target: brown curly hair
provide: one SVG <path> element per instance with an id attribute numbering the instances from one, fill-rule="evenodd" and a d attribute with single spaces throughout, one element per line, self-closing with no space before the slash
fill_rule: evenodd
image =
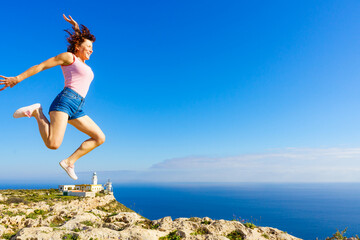
<path id="1" fill-rule="evenodd" d="M 71 52 L 71 53 L 75 54 L 76 48 L 76 46 L 80 46 L 85 40 L 86 39 L 91 40 L 89 41 L 95 42 L 96 39 L 94 35 L 91 34 L 89 29 L 85 26 L 81 24 L 80 26 L 80 30 L 75 30 L 75 27 L 71 27 L 74 31 L 74 33 L 72 33 L 68 30 L 63 30 L 69 34 L 69 35 L 67 38 L 67 40 L 69 44 L 67 48 L 67 52 Z"/>

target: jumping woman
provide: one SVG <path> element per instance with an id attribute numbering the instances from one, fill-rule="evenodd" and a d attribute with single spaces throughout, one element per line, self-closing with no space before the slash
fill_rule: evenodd
<path id="1" fill-rule="evenodd" d="M 105 135 L 90 117 L 85 114 L 83 108 L 89 87 L 94 77 L 92 70 L 85 62 L 93 52 L 92 47 L 95 38 L 85 26 L 81 24 L 81 30 L 77 23 L 69 16 L 70 20 L 63 14 L 64 19 L 73 25 L 74 33 L 64 30 L 70 35 L 66 38 L 69 44 L 66 52 L 60 54 L 30 68 L 21 74 L 15 77 L 10 77 L 0 76 L 0 85 L 4 85 L 0 92 L 8 87 L 12 88 L 20 82 L 44 70 L 60 65 L 62 69 L 65 80 L 65 87 L 56 97 L 49 108 L 50 121 L 46 118 L 39 103 L 18 109 L 14 114 L 14 118 L 27 117 L 34 117 L 37 121 L 41 136 L 46 146 L 50 149 L 58 149 L 62 143 L 66 128 L 68 123 L 89 136 L 90 138 L 82 143 L 80 147 L 69 157 L 61 161 L 60 165 L 73 180 L 77 179 L 74 169 L 74 164 L 78 159 L 105 142 Z"/>

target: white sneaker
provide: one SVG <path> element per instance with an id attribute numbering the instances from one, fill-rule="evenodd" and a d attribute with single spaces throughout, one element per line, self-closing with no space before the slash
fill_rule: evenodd
<path id="1" fill-rule="evenodd" d="M 75 173 L 74 168 L 75 167 L 71 167 L 67 165 L 65 160 L 61 160 L 63 161 L 59 162 L 60 165 L 73 180 L 77 180 L 78 178 Z"/>
<path id="2" fill-rule="evenodd" d="M 38 104 L 34 104 L 29 106 L 23 107 L 15 111 L 15 113 L 13 115 L 14 118 L 28 117 L 30 118 L 32 114 L 36 109 L 41 108 L 41 104 L 37 103 Z"/>

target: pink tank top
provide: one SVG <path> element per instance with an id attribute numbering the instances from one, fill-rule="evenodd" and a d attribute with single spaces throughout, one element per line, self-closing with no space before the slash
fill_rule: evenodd
<path id="1" fill-rule="evenodd" d="M 75 91 L 85 98 L 89 89 L 91 83 L 94 77 L 94 75 L 90 67 L 77 58 L 74 54 L 74 60 L 72 64 L 64 66 L 61 66 L 65 80 L 65 87 L 67 87 Z"/>

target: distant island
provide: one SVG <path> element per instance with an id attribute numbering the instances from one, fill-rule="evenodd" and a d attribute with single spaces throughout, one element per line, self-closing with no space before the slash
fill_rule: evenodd
<path id="1" fill-rule="evenodd" d="M 0 239 L 22 240 L 77 239 L 97 240 L 110 239 L 139 240 L 193 240 L 197 239 L 208 240 L 239 240 L 243 239 L 254 240 L 265 240 L 269 239 L 294 240 L 300 239 L 274 228 L 268 227 L 258 227 L 251 223 L 246 223 L 238 221 L 214 220 L 206 217 L 202 218 L 195 217 L 187 218 L 180 218 L 173 220 L 169 217 L 165 217 L 158 220 L 149 220 L 116 201 L 111 191 L 100 191 L 91 197 L 69 196 L 58 189 L 44 189 L 42 190 L 0 190 Z"/>

